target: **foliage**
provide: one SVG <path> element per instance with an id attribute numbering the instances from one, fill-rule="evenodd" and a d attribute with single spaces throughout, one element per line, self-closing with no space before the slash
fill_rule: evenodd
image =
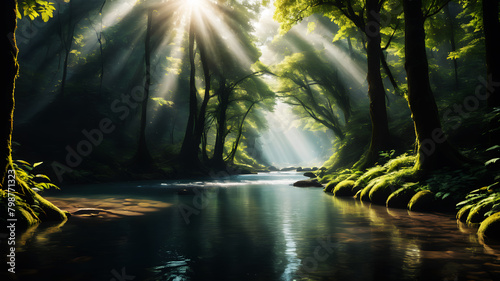
<path id="1" fill-rule="evenodd" d="M 39 162 L 32 164 L 22 160 L 13 160 L 13 166 L 16 172 L 16 177 L 20 180 L 27 184 L 32 189 L 36 191 L 40 191 L 47 190 L 51 188 L 59 189 L 59 187 L 51 182 L 51 179 L 47 175 L 41 174 L 34 174 L 33 172 L 35 168 L 43 164 L 43 162 Z"/>
<path id="2" fill-rule="evenodd" d="M 476 208 L 485 205 L 491 205 L 491 208 L 484 215 L 485 218 L 497 212 L 500 212 L 500 182 L 495 183 L 472 191 L 466 196 L 464 200 L 457 204 L 457 208 L 462 208 L 466 206 L 472 206 L 469 208 Z"/>
<path id="3" fill-rule="evenodd" d="M 40 15 L 42 19 L 45 23 L 52 17 L 55 10 L 54 3 L 48 1 L 42 0 L 23 0 L 18 3 L 17 17 L 20 19 L 24 16 L 24 17 L 28 16 L 32 21 Z M 20 11 L 23 11 L 22 16 Z"/>
<path id="4" fill-rule="evenodd" d="M 351 114 L 351 104 L 349 94 L 340 78 L 339 70 L 334 67 L 331 63 L 324 60 L 323 52 L 305 51 L 288 56 L 279 64 L 275 67 L 275 71 L 279 79 L 279 85 L 278 92 L 283 99 L 285 103 L 295 106 L 296 111 L 302 118 L 309 118 L 333 131 L 336 137 L 344 139 L 343 127 L 342 123 L 347 123 Z"/>

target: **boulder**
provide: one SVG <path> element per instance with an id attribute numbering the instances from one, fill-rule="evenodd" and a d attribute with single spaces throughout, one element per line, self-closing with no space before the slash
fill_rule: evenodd
<path id="1" fill-rule="evenodd" d="M 469 214 L 471 209 L 472 209 L 473 205 L 466 205 L 463 207 L 458 211 L 456 216 L 457 220 L 458 220 L 465 223 Z"/>
<path id="2" fill-rule="evenodd" d="M 490 211 L 495 202 L 491 201 L 490 202 L 482 203 L 477 204 L 471 208 L 467 217 L 466 223 L 469 225 L 472 225 L 480 223 L 484 220 L 484 216 L 486 212 Z"/>
<path id="3" fill-rule="evenodd" d="M 369 198 L 372 203 L 380 205 L 385 205 L 388 198 L 395 189 L 394 185 L 388 180 L 381 180 L 376 184 L 372 187 L 369 193 Z"/>
<path id="4" fill-rule="evenodd" d="M 336 196 L 352 196 L 354 195 L 352 189 L 355 183 L 354 181 L 350 180 L 345 180 L 343 181 L 342 181 L 336 185 L 332 192 Z"/>
<path id="5" fill-rule="evenodd" d="M 303 174 L 305 177 L 314 178 L 316 178 L 316 175 L 312 172 L 307 172 Z"/>
<path id="6" fill-rule="evenodd" d="M 333 192 L 333 190 L 338 183 L 336 180 L 331 180 L 333 181 L 329 181 L 326 185 L 324 189 L 325 192 Z"/>
<path id="7" fill-rule="evenodd" d="M 498 212 L 494 214 L 485 219 L 480 225 L 480 226 L 478 230 L 478 235 L 480 239 L 481 240 L 487 243 L 495 242 L 498 243 L 500 242 L 500 212 Z"/>
<path id="8" fill-rule="evenodd" d="M 430 211 L 434 210 L 435 206 L 435 196 L 433 192 L 429 190 L 423 190 L 418 192 L 413 196 L 408 204 L 408 209 L 411 211 L 423 212 Z"/>
<path id="9" fill-rule="evenodd" d="M 319 180 L 314 179 L 311 179 L 307 180 L 301 180 L 294 183 L 293 182 L 293 186 L 300 187 L 323 187 L 323 185 L 322 184 L 317 181 Z"/>
<path id="10" fill-rule="evenodd" d="M 386 206 L 390 208 L 403 208 L 403 209 L 407 208 L 408 204 L 409 203 L 411 199 L 416 193 L 412 187 L 401 187 L 394 192 L 388 197 L 386 202 Z"/>

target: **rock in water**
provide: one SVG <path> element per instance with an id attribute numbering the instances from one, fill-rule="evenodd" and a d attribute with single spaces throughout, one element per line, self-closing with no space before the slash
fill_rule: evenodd
<path id="1" fill-rule="evenodd" d="M 308 180 L 301 180 L 294 183 L 293 186 L 300 187 L 322 187 L 324 186 L 315 179 L 310 179 Z"/>
<path id="2" fill-rule="evenodd" d="M 312 172 L 307 172 L 303 174 L 305 177 L 314 178 L 316 178 L 316 175 Z"/>
<path id="3" fill-rule="evenodd" d="M 500 212 L 498 212 L 490 216 L 481 223 L 478 232 L 479 239 L 487 243 L 489 243 L 494 242 L 498 244 L 500 241 Z"/>

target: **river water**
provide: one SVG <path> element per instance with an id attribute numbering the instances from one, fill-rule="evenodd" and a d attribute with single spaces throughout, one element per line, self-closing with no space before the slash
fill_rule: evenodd
<path id="1" fill-rule="evenodd" d="M 316 188 L 297 188 L 290 185 L 295 181 L 304 178 L 297 172 L 234 176 L 216 180 L 192 181 L 162 181 L 73 186 L 44 195 L 79 208 L 95 205 L 99 208 L 110 210 L 107 217 L 98 215 L 74 216 L 63 225 L 45 224 L 17 236 L 16 275 L 8 278 L 22 280 L 96 280 L 116 281 L 131 280 L 382 280 L 500 280 L 500 250 L 478 243 L 473 229 L 463 228 L 451 215 L 415 213 L 358 202 L 350 198 L 342 199 L 333 197 Z"/>

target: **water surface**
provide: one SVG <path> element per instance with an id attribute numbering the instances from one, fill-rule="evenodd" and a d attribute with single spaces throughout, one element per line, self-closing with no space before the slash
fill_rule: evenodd
<path id="1" fill-rule="evenodd" d="M 297 188 L 289 185 L 303 176 L 297 173 L 271 173 L 255 175 L 242 175 L 218 180 L 162 181 L 73 186 L 46 195 L 70 202 L 76 207 L 80 204 L 96 203 L 98 208 L 111 210 L 110 217 L 73 217 L 63 225 L 42 225 L 18 237 L 17 262 L 17 280 L 279 280 L 500 280 L 500 250 L 478 244 L 474 230 L 461 227 L 451 215 L 414 213 L 333 197 L 316 188 Z"/>

